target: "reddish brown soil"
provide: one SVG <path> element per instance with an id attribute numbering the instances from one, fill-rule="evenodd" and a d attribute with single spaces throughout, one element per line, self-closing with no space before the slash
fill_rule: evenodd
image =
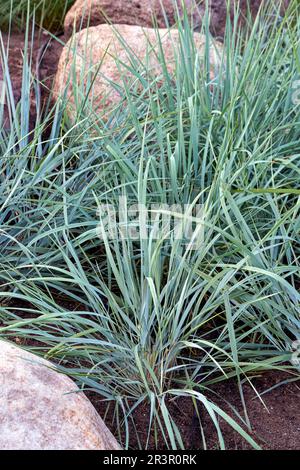
<path id="1" fill-rule="evenodd" d="M 211 31 L 216 37 L 223 38 L 226 24 L 226 11 L 227 7 L 226 4 L 226 0 L 210 0 L 211 16 Z M 267 3 L 270 3 L 270 0 L 240 0 L 240 22 L 242 25 L 246 21 L 248 14 L 248 8 L 250 8 L 252 14 L 256 16 L 261 6 L 267 5 Z M 291 0 L 278 0 L 278 5 L 281 1 L 282 9 L 282 14 L 287 8 Z M 233 18 L 234 14 L 234 4 L 233 0 L 232 1 L 231 18 Z"/>
<path id="2" fill-rule="evenodd" d="M 32 75 L 40 84 L 40 88 L 42 100 L 45 104 L 49 96 L 49 92 L 52 87 L 53 78 L 56 72 L 58 62 L 63 45 L 64 40 L 63 36 L 56 40 L 52 39 L 50 35 L 38 30 L 34 35 L 34 39 L 29 41 L 28 50 L 32 52 Z M 25 38 L 25 33 L 16 33 L 12 34 L 8 41 L 8 34 L 2 34 L 5 49 L 8 49 L 8 62 L 9 72 L 13 87 L 15 103 L 20 100 L 22 87 L 23 61 Z M 30 117 L 31 127 L 34 126 L 36 111 L 36 96 L 32 92 L 31 99 L 31 115 Z M 0 62 L 0 80 L 3 80 L 4 72 Z M 5 104 L 5 110 L 7 113 L 7 107 Z"/>
<path id="3" fill-rule="evenodd" d="M 299 410 L 300 390 L 300 376 L 297 381 L 281 385 L 262 396 L 263 404 L 258 398 L 250 385 L 244 385 L 243 389 L 246 406 L 252 430 L 251 432 L 239 421 L 242 426 L 261 447 L 266 450 L 300 450 L 300 414 Z M 195 414 L 195 410 L 191 400 L 184 398 L 168 405 L 183 437 L 186 449 L 201 450 L 203 447 L 199 422 Z M 233 418 L 238 419 L 230 407 L 231 404 L 244 418 L 242 404 L 236 381 L 230 380 L 213 387 L 213 391 L 219 395 L 210 394 L 209 398 L 217 404 Z M 130 448 L 139 449 L 139 441 L 143 446 L 147 439 L 149 416 L 149 408 L 141 405 L 134 414 L 137 433 L 129 423 L 131 437 Z M 252 383 L 260 394 L 272 387 L 295 377 L 283 372 L 267 372 L 258 377 L 252 379 Z M 227 450 L 248 450 L 252 448 L 235 430 L 221 419 L 220 423 Z M 201 404 L 199 410 L 207 444 L 207 448 L 211 450 L 219 448 L 216 430 L 208 414 Z M 105 422 L 118 439 L 118 434 L 114 420 L 113 405 L 107 413 L 107 405 L 97 394 L 89 392 L 87 394 L 102 417 L 106 415 Z M 159 449 L 166 449 L 163 439 L 159 437 Z M 149 449 L 155 448 L 153 433 L 150 442 Z M 122 433 L 123 441 L 125 438 L 124 433 Z"/>

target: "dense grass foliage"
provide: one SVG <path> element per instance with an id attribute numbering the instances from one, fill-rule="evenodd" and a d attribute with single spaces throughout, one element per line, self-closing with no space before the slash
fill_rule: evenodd
<path id="1" fill-rule="evenodd" d="M 299 78 L 299 18 L 294 10 L 294 21 L 263 13 L 248 31 L 240 32 L 236 21 L 228 22 L 221 67 L 212 81 L 209 72 L 209 56 L 202 62 L 194 48 L 193 35 L 186 18 L 179 26 L 182 44 L 175 80 L 163 66 L 163 77 L 153 78 L 132 54 L 133 81 L 122 85 L 123 99 L 107 121 L 93 111 L 91 89 L 89 97 L 79 85 L 76 122 L 70 123 L 65 104 L 56 105 L 42 120 L 40 116 L 33 132 L 28 127 L 28 95 L 36 87 L 25 60 L 22 100 L 15 108 L 7 66 L 6 71 L 10 125 L 1 123 L 0 225 L 1 337 L 30 339 L 28 348 L 54 361 L 83 387 L 97 392 L 114 407 L 120 430 L 125 429 L 124 447 L 130 446 L 129 424 L 134 418 L 134 411 L 142 402 L 149 405 L 149 437 L 154 428 L 160 431 L 168 448 L 184 447 L 176 419 L 170 410 L 170 400 L 184 396 L 203 405 L 217 429 L 221 448 L 225 447 L 218 417 L 225 419 L 253 445 L 257 447 L 245 430 L 249 424 L 246 410 L 234 421 L 206 395 L 217 381 L 235 377 L 243 398 L 243 383 L 250 380 L 253 373 L 270 369 L 285 369 L 297 376 L 297 369 L 291 364 L 292 342 L 299 337 L 300 217 L 300 106 L 295 97 L 295 83 Z M 172 229 L 159 238 L 155 236 L 156 224 L 149 222 L 147 239 L 140 233 L 133 239 L 127 235 L 130 228 L 142 225 L 141 214 L 134 225 L 118 217 L 118 240 L 107 237 L 100 213 L 101 203 L 117 207 L 121 195 L 130 204 L 201 204 L 201 244 L 192 250 L 189 241 L 177 240 Z M 192 241 L 199 241 L 199 230 Z M 147 447 L 148 439 L 139 445 Z M 207 41 L 212 40 L 206 29 Z"/>
<path id="2" fill-rule="evenodd" d="M 45 28 L 55 31 L 61 31 L 65 14 L 70 7 L 74 2 L 74 0 L 48 0 L 50 1 L 42 0 L 1 0 L 0 9 L 0 28 L 3 30 L 8 30 L 10 26 L 20 29 L 25 29 L 28 16 L 32 18 L 34 17 L 37 23 Z"/>

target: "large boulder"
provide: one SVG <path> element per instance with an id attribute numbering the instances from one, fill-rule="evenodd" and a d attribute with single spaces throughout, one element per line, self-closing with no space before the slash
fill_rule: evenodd
<path id="1" fill-rule="evenodd" d="M 180 15 L 182 12 L 182 0 L 77 0 L 66 15 L 65 22 L 65 34 L 71 35 L 75 27 L 76 32 L 88 26 L 93 26 L 103 24 L 110 21 L 114 24 L 118 24 L 137 25 L 147 27 L 152 27 L 154 17 L 158 27 L 163 28 L 167 26 L 166 21 L 170 25 L 174 25 L 177 16 L 176 11 L 177 7 Z M 196 5 L 196 0 L 184 0 L 184 3 L 189 13 L 194 16 L 195 21 L 199 23 L 199 16 Z"/>
<path id="2" fill-rule="evenodd" d="M 198 31 L 205 13 L 206 4 L 206 0 L 91 0 L 77 0 L 66 15 L 65 22 L 65 33 L 70 37 L 74 29 L 77 31 L 86 27 L 99 25 L 109 21 L 114 24 L 118 24 L 137 25 L 147 27 L 153 27 L 153 18 L 155 17 L 158 27 L 162 28 L 166 27 L 166 19 L 170 26 L 175 24 L 178 16 L 176 10 L 177 8 L 180 17 L 183 10 L 182 5 L 184 5 L 189 15 L 193 20 L 194 29 Z M 226 22 L 227 0 L 208 0 L 211 17 L 211 31 L 215 36 L 222 37 L 224 34 Z M 243 23 L 249 8 L 252 14 L 256 15 L 261 5 L 266 5 L 266 0 L 239 0 L 240 16 L 240 22 Z M 281 4 L 283 13 L 291 0 L 273 0 L 274 6 Z M 237 2 L 232 0 L 230 11 L 232 16 Z"/>
<path id="3" fill-rule="evenodd" d="M 118 25 L 111 26 L 106 24 L 83 30 L 75 35 L 63 49 L 59 63 L 54 86 L 54 94 L 57 98 L 63 94 L 68 103 L 69 115 L 74 115 L 75 103 L 79 105 L 81 100 L 85 100 L 85 93 L 88 89 L 93 100 L 92 107 L 99 114 L 108 114 L 110 109 L 120 101 L 122 94 L 122 88 L 125 80 L 128 87 L 135 85 L 134 91 L 139 90 L 138 79 L 131 71 L 133 66 L 130 61 L 132 54 L 128 50 L 134 51 L 135 58 L 146 65 L 145 70 L 140 70 L 144 78 L 163 80 L 163 72 L 160 55 L 162 50 L 166 67 L 170 75 L 174 75 L 176 67 L 176 56 L 180 41 L 180 36 L 178 30 L 142 28 L 138 26 Z M 210 48 L 211 80 L 212 79 L 221 61 L 223 46 L 218 43 L 211 43 Z M 206 39 L 204 35 L 194 32 L 194 42 L 200 58 L 204 56 Z M 87 86 L 82 89 L 82 83 Z M 118 89 L 115 84 L 119 85 Z"/>
<path id="4" fill-rule="evenodd" d="M 0 450 L 119 450 L 120 447 L 90 402 L 85 396 L 69 378 L 57 372 L 52 364 L 6 342 L 0 340 Z"/>

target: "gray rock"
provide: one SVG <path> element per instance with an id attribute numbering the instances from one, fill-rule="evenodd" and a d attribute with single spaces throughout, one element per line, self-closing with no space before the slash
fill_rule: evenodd
<path id="1" fill-rule="evenodd" d="M 52 364 L 0 339 L 0 450 L 119 450 L 120 447 L 90 402 L 85 396 L 69 378 L 57 372 Z"/>

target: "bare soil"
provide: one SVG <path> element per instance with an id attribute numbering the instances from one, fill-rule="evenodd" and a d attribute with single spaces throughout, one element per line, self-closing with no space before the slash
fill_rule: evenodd
<path id="1" fill-rule="evenodd" d="M 260 394 L 273 387 L 278 386 L 262 396 L 262 402 L 257 396 L 250 385 L 243 385 L 244 398 L 251 427 L 250 431 L 241 421 L 237 421 L 264 450 L 300 450 L 300 415 L 299 411 L 300 389 L 300 377 L 294 382 L 280 384 L 295 377 L 285 372 L 266 372 L 252 379 L 252 384 Z M 186 398 L 182 398 L 174 402 L 169 402 L 168 405 L 181 432 L 186 449 L 193 450 L 203 450 L 200 425 L 191 400 Z M 244 419 L 242 404 L 236 381 L 230 380 L 213 387 L 215 393 L 208 396 L 234 419 L 238 419 L 231 407 L 233 406 Z M 139 449 L 139 442 L 144 445 L 147 440 L 149 417 L 149 406 L 143 405 L 138 408 L 134 414 L 136 433 L 133 426 L 129 424 L 130 428 L 130 449 Z M 251 450 L 252 448 L 232 427 L 220 419 L 220 423 L 227 450 Z M 208 450 L 215 450 L 219 448 L 216 430 L 207 412 L 203 406 L 199 406 L 199 412 Z M 112 432 L 118 438 L 118 432 L 112 408 L 107 414 L 107 403 L 102 401 L 98 394 L 88 392 L 87 395 L 101 415 Z M 154 433 L 152 433 L 148 449 L 155 449 Z M 166 449 L 165 443 L 160 435 L 158 439 L 160 449 Z M 123 432 L 123 441 L 125 437 Z"/>
<path id="2" fill-rule="evenodd" d="M 50 94 L 54 77 L 56 72 L 59 59 L 64 42 L 64 36 L 60 36 L 58 39 L 54 39 L 48 34 L 37 30 L 32 39 L 30 33 L 29 38 L 28 51 L 32 51 L 32 65 L 31 69 L 33 78 L 39 83 L 42 102 L 45 104 Z M 25 42 L 25 33 L 15 33 L 10 36 L 2 32 L 4 46 L 8 51 L 8 67 L 13 89 L 15 103 L 18 103 L 21 97 L 23 68 L 23 61 Z M 31 130 L 34 126 L 36 113 L 36 97 L 33 92 L 31 96 L 30 121 Z M 0 61 L 0 80 L 3 80 L 5 72 Z M 7 104 L 4 109 L 7 117 Z"/>
<path id="3" fill-rule="evenodd" d="M 226 23 L 226 0 L 210 0 L 211 18 L 211 31 L 213 35 L 221 39 L 224 35 Z M 244 24 L 247 20 L 248 14 L 248 8 L 250 8 L 252 16 L 256 16 L 261 6 L 266 5 L 270 0 L 240 0 L 240 17 L 239 15 L 240 24 Z M 279 5 L 281 1 L 282 13 L 287 9 L 290 2 L 290 0 L 277 0 Z M 232 0 L 231 19 L 234 17 L 234 13 L 233 0 Z"/>

